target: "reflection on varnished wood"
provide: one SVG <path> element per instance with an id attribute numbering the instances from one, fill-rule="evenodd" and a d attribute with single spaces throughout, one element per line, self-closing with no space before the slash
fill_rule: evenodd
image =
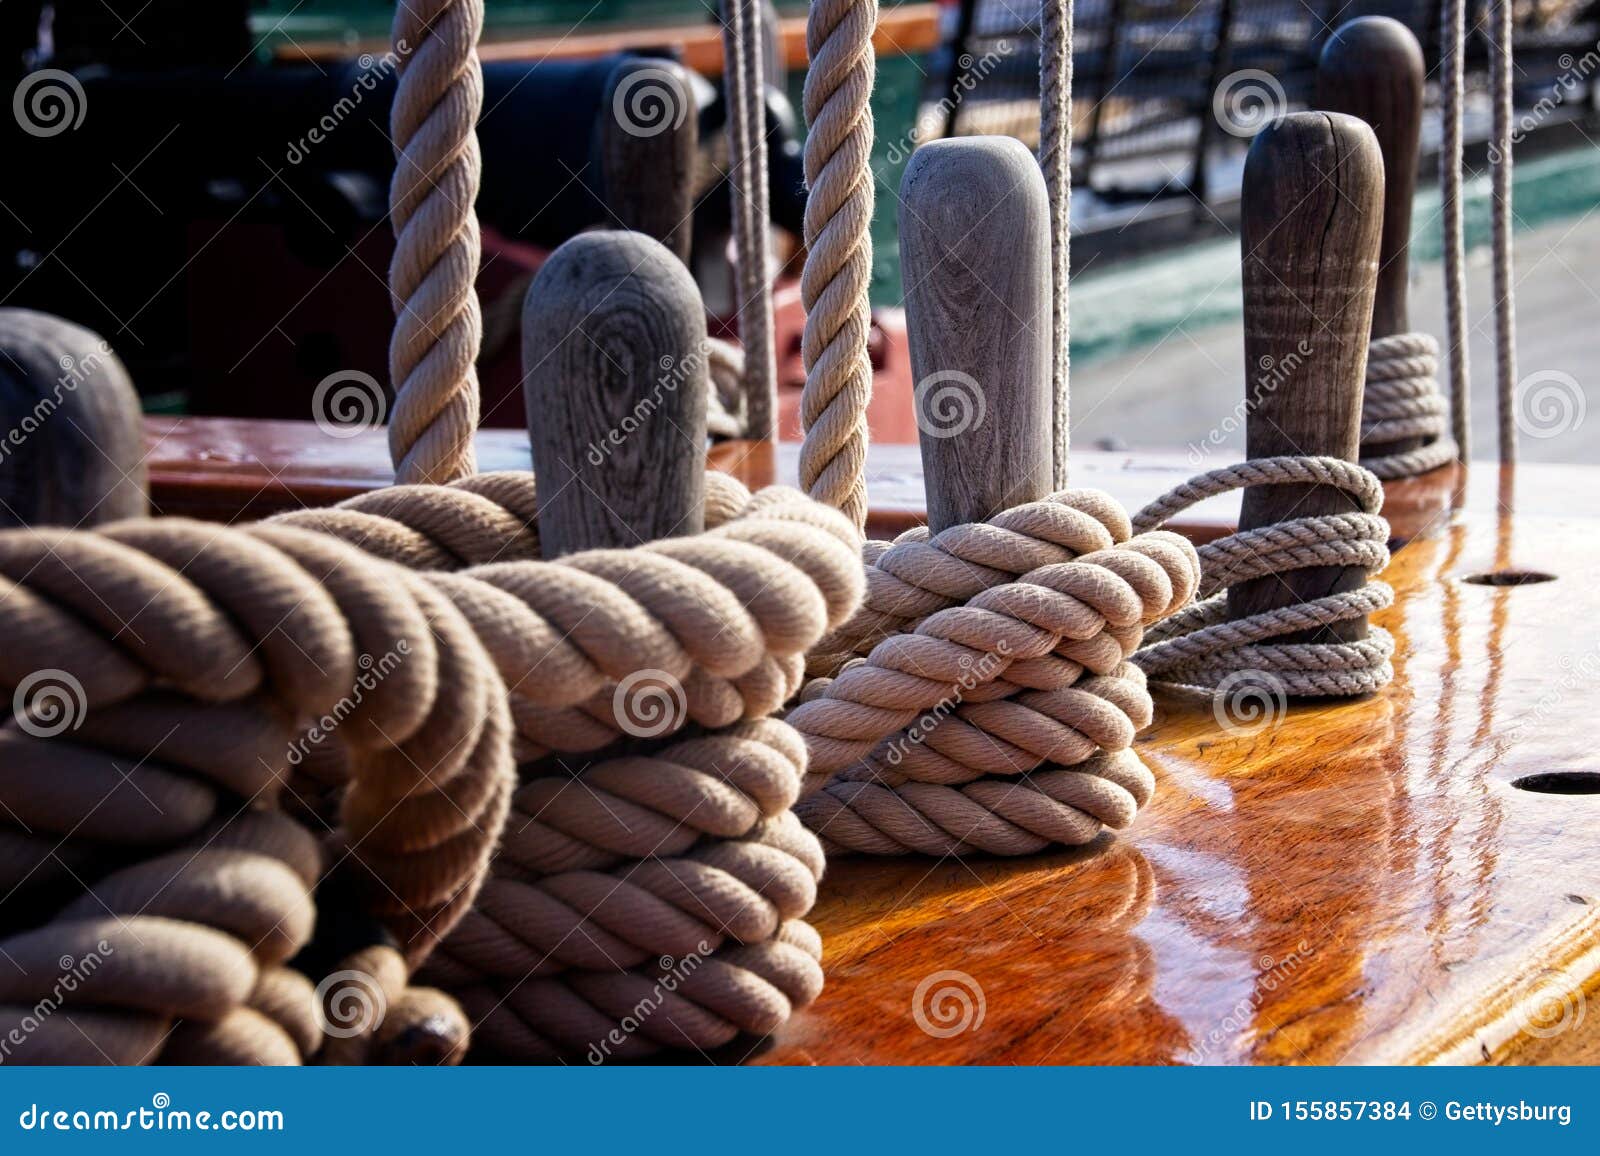
<path id="1" fill-rule="evenodd" d="M 1524 470 L 1514 493 L 1480 469 L 1422 523 L 1389 569 L 1397 604 L 1378 618 L 1398 639 L 1397 680 L 1383 695 L 1356 702 L 1293 704 L 1280 720 L 1256 730 L 1222 728 L 1209 701 L 1166 695 L 1140 749 L 1162 782 L 1157 798 L 1130 830 L 1092 854 L 1008 862 L 832 863 L 815 919 L 827 943 L 828 990 L 778 1036 L 763 1062 L 1270 1063 L 1582 1058 L 1600 1019 L 1582 991 L 1600 971 L 1600 795 L 1531 793 L 1511 786 L 1527 774 L 1600 771 L 1600 746 L 1591 739 L 1594 679 L 1600 668 L 1600 513 L 1592 508 L 1600 470 Z M 918 985 L 939 971 L 965 971 L 984 992 L 983 1022 L 938 1039 L 920 1028 L 913 1010 Z M 1465 583 L 1466 576 L 1510 570 L 1543 570 L 1556 580 L 1513 587 Z"/>

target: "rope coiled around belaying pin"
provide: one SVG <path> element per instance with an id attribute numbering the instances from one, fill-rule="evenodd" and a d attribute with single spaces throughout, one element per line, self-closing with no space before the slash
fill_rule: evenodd
<path id="1" fill-rule="evenodd" d="M 1374 339 L 1369 346 L 1361 422 L 1362 466 L 1382 480 L 1416 476 L 1456 461 L 1460 453 L 1449 431 L 1448 409 L 1437 381 L 1438 342 L 1427 334 L 1413 333 Z M 1393 443 L 1419 439 L 1424 443 L 1410 450 L 1393 451 Z"/>
<path id="2" fill-rule="evenodd" d="M 1392 679 L 1393 638 L 1382 627 L 1372 626 L 1368 638 L 1352 641 L 1273 642 L 1280 637 L 1319 630 L 1388 608 L 1394 592 L 1382 581 L 1229 622 L 1226 588 L 1235 583 L 1312 567 L 1358 567 L 1375 574 L 1387 564 L 1389 525 L 1380 515 L 1383 486 L 1369 470 L 1333 457 L 1281 457 L 1248 461 L 1195 477 L 1135 515 L 1134 525 L 1149 530 L 1165 524 L 1177 513 L 1216 494 L 1254 485 L 1319 485 L 1348 493 L 1357 509 L 1350 513 L 1309 516 L 1234 534 L 1199 548 L 1203 572 L 1200 602 L 1150 629 L 1133 659 L 1153 682 L 1215 689 L 1231 678 L 1256 677 L 1289 696 L 1356 695 L 1379 690 Z"/>
<path id="3" fill-rule="evenodd" d="M 455 924 L 481 881 L 511 793 L 510 727 L 499 677 L 459 615 L 424 582 L 324 537 L 277 526 L 232 530 L 173 519 L 119 523 L 94 533 L 29 529 L 0 535 L 0 617 L 10 641 L 0 665 L 0 681 L 18 689 L 39 669 L 67 673 L 78 692 L 76 730 L 52 737 L 27 713 L 0 733 L 8 750 L 0 797 L 33 837 L 92 847 L 89 893 L 39 927 L 0 945 L 50 969 L 28 965 L 0 986 L 0 1003 L 23 1001 L 56 978 L 62 953 L 115 959 L 68 992 L 49 995 L 103 1061 L 296 1062 L 315 1049 L 306 984 L 282 973 L 282 964 L 310 938 L 311 887 L 321 874 L 316 843 L 305 829 L 273 811 L 298 729 L 310 720 L 338 715 L 337 741 L 349 751 L 353 771 L 331 852 L 345 887 L 386 924 L 413 965 Z M 92 1061 L 54 1026 L 39 1037 L 37 1057 Z M 400 648 L 405 657 L 368 686 L 364 657 Z M 349 1034 L 371 1037 L 376 1021 Z M 399 1003 L 404 982 L 389 985 Z"/>
<path id="4" fill-rule="evenodd" d="M 1153 791 L 1154 781 L 1130 749 L 1135 734 L 1150 722 L 1152 710 L 1141 672 L 1127 664 L 1146 627 L 1188 603 L 1200 576 L 1193 547 L 1172 533 L 1127 536 L 1126 516 L 1102 495 L 1071 492 L 978 527 L 958 527 L 928 542 L 916 535 L 877 553 L 879 565 L 897 549 L 929 587 L 868 580 L 882 601 L 832 641 L 852 648 L 885 631 L 865 659 L 846 662 L 835 677 L 816 679 L 786 719 L 806 737 L 813 790 L 795 809 L 830 849 L 875 854 L 1025 854 L 1050 845 L 1088 842 L 1106 826 L 1125 827 Z M 956 560 L 955 549 L 986 558 L 989 566 Z M 1077 554 L 1062 541 L 1098 548 Z M 1086 513 L 1105 505 L 1105 522 Z M 1041 537 L 1019 532 L 1031 523 Z"/>

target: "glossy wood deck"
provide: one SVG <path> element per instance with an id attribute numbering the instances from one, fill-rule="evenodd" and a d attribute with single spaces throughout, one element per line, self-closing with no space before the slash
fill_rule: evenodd
<path id="1" fill-rule="evenodd" d="M 1536 794 L 1514 784 L 1540 774 L 1572 791 L 1600 789 L 1593 681 L 1600 672 L 1600 552 L 1599 469 L 1525 468 L 1509 491 L 1490 465 L 1473 470 L 1457 509 L 1420 524 L 1387 573 L 1399 597 L 1379 620 L 1398 640 L 1397 680 L 1382 694 L 1363 701 L 1292 705 L 1280 719 L 1248 734 L 1223 731 L 1209 703 L 1161 697 L 1157 723 L 1138 746 L 1161 783 L 1156 799 L 1129 831 L 1093 850 L 1018 861 L 840 861 L 832 864 L 813 919 L 825 939 L 828 986 L 819 1001 L 779 1033 L 762 1063 L 1338 1063 L 1594 1059 L 1600 1012 L 1593 989 L 1600 949 L 1600 794 Z M 1496 586 L 1466 581 L 1475 574 L 1550 573 L 1554 581 Z M 913 1014 L 921 983 L 923 1007 L 937 990 L 968 995 L 943 1005 L 950 1018 Z"/>

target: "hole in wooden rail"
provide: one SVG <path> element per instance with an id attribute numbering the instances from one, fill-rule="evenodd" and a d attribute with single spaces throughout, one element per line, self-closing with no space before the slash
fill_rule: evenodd
<path id="1" fill-rule="evenodd" d="M 1580 771 L 1557 771 L 1524 776 L 1513 781 L 1512 786 L 1519 789 L 1537 793 L 1563 795 L 1585 795 L 1600 794 L 1600 772 Z"/>
<path id="2" fill-rule="evenodd" d="M 1556 579 L 1556 575 L 1540 571 L 1517 569 L 1504 569 L 1465 576 L 1462 581 L 1469 583 L 1497 587 L 1512 587 L 1550 582 Z"/>

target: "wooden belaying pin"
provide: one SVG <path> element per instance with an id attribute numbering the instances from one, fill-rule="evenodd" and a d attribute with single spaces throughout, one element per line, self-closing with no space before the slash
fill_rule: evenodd
<path id="1" fill-rule="evenodd" d="M 585 233 L 562 244 L 545 262 L 529 288 L 523 311 L 523 388 L 538 487 L 541 550 L 547 559 L 587 548 L 634 546 L 653 539 L 703 531 L 707 382 L 705 313 L 697 287 L 684 264 L 660 243 L 638 232 Z"/>
<path id="2" fill-rule="evenodd" d="M 1386 16 L 1361 16 L 1340 26 L 1325 43 L 1317 69 L 1316 108 L 1356 116 L 1373 128 L 1381 150 L 1385 170 L 1382 232 L 1371 335 L 1373 339 L 1409 333 L 1408 288 L 1408 246 L 1417 173 L 1420 130 L 1424 99 L 1424 56 L 1416 37 L 1405 24 Z M 1366 456 L 1377 457 L 1416 449 L 1424 439 L 1413 437 L 1366 447 Z"/>
<path id="3" fill-rule="evenodd" d="M 698 142 L 698 113 L 688 72 L 673 60 L 630 57 L 616 66 L 607 81 L 598 137 L 599 167 L 604 198 L 614 226 L 646 234 L 663 243 L 686 264 L 689 259 L 692 229 L 694 172 Z"/>
<path id="4" fill-rule="evenodd" d="M 1241 205 L 1248 456 L 1255 459 L 1285 455 L 1325 455 L 1355 461 L 1382 220 L 1383 162 L 1374 132 L 1360 120 L 1344 114 L 1317 112 L 1286 115 L 1257 134 L 1245 163 Z M 1229 616 L 1235 619 L 1363 586 L 1367 574 L 1360 567 L 1317 567 L 1242 582 L 1229 590 Z M 1293 518 L 1355 511 L 1351 496 L 1325 485 L 1276 485 L 1247 488 L 1242 499 L 1240 530 L 1272 525 Z M 1315 633 L 1317 639 L 1350 640 L 1367 636 L 1366 618 L 1342 622 Z"/>
<path id="5" fill-rule="evenodd" d="M 19 308 L 0 309 L 0 526 L 95 525 L 149 513 L 143 420 L 138 396 L 125 367 L 104 340 L 89 330 L 52 315 Z"/>
<path id="6" fill-rule="evenodd" d="M 971 137 L 928 142 L 912 155 L 902 179 L 898 218 L 903 283 L 929 524 L 933 531 L 985 519 L 1014 506 L 1044 497 L 1052 490 L 1050 250 L 1048 199 L 1042 175 L 1031 151 L 1011 137 Z"/>

